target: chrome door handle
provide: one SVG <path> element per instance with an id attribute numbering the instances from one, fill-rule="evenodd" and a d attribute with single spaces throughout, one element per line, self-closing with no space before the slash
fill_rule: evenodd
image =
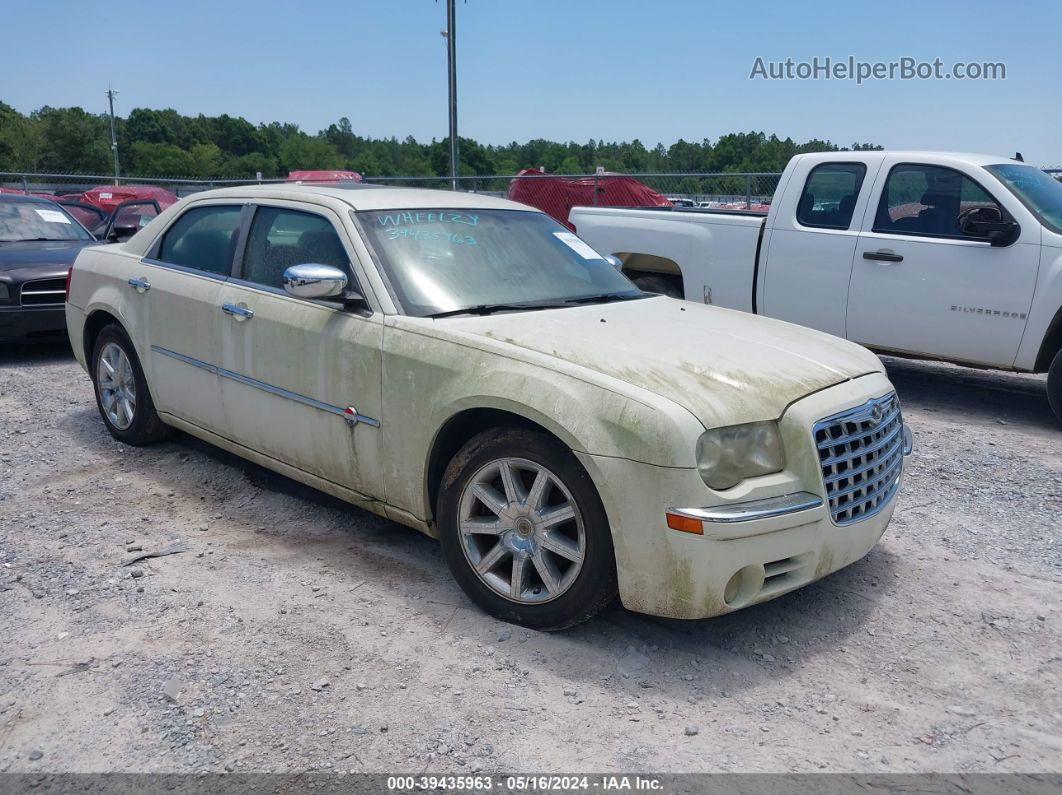
<path id="1" fill-rule="evenodd" d="M 903 261 L 903 256 L 887 251 L 864 251 L 862 255 L 864 259 L 891 263 L 895 263 Z"/>
<path id="2" fill-rule="evenodd" d="M 146 279 L 136 278 L 132 278 L 127 281 L 129 286 L 135 288 L 138 292 L 143 293 L 150 290 L 151 285 Z"/>
<path id="3" fill-rule="evenodd" d="M 233 304 L 227 303 L 222 305 L 222 311 L 240 320 L 253 318 L 254 314 L 253 310 Z"/>

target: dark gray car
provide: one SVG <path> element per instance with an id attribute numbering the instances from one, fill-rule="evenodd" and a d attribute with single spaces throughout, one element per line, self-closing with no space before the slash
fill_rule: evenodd
<path id="1" fill-rule="evenodd" d="M 67 272 L 81 249 L 97 242 L 83 226 L 60 206 L 46 199 L 10 194 L 0 195 L 0 341 L 14 341 L 63 336 L 66 328 L 64 307 Z"/>

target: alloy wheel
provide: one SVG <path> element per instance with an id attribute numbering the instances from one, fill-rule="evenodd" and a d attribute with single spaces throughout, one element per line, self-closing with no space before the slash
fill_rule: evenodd
<path id="1" fill-rule="evenodd" d="M 108 342 L 104 347 L 99 358 L 97 369 L 97 381 L 101 404 L 109 422 L 119 430 L 127 430 L 134 420 L 136 406 L 136 388 L 132 365 L 124 350 L 114 342 Z"/>
<path id="2" fill-rule="evenodd" d="M 569 590 L 582 568 L 586 550 L 586 535 L 579 507 L 562 481 L 546 467 L 523 458 L 503 458 L 485 464 L 468 481 L 461 493 L 459 523 L 462 550 L 479 579 L 501 596 L 520 604 L 537 604 L 553 600 Z"/>

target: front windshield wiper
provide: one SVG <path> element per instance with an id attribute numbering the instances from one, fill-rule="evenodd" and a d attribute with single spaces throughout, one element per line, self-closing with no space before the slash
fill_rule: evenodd
<path id="1" fill-rule="evenodd" d="M 38 237 L 34 238 L 3 239 L 0 239 L 0 243 L 34 242 L 42 242 L 66 240 L 62 238 L 56 239 L 44 237 Z"/>
<path id="2" fill-rule="evenodd" d="M 503 311 L 525 311 L 558 308 L 562 308 L 568 304 L 564 303 L 543 303 L 525 304 L 517 303 L 481 304 L 458 309 L 428 314 L 423 317 L 434 319 L 465 314 L 478 315 L 488 315 Z"/>
<path id="3" fill-rule="evenodd" d="M 605 293 L 578 298 L 569 299 L 564 303 L 573 304 L 608 303 L 610 302 L 632 300 L 647 297 L 642 293 L 630 295 L 626 294 Z"/>

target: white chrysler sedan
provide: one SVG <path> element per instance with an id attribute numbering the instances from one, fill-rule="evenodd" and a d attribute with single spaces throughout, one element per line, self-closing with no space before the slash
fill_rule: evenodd
<path id="1" fill-rule="evenodd" d="M 135 446 L 161 440 L 172 426 L 313 487 L 440 539 L 452 574 L 471 600 L 501 619 L 540 629 L 558 629 L 588 619 L 618 594 L 628 609 L 681 619 L 714 616 L 776 597 L 857 561 L 875 545 L 891 518 L 910 441 L 893 388 L 876 357 L 857 345 L 791 324 L 643 293 L 584 242 L 538 210 L 508 201 L 469 194 L 409 189 L 285 185 L 240 187 L 199 193 L 169 208 L 127 242 L 84 250 L 70 273 L 66 313 L 71 344 L 91 377 L 103 421 L 115 438 Z"/>

